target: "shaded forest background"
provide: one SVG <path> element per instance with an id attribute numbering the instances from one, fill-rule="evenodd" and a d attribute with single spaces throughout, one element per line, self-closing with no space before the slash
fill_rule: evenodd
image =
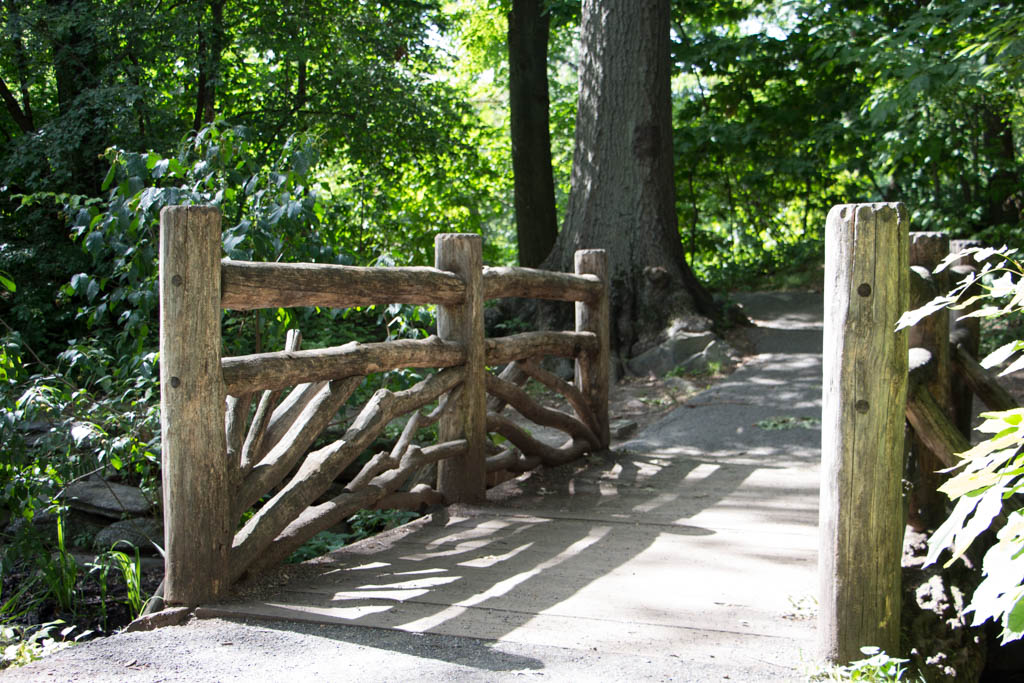
<path id="1" fill-rule="evenodd" d="M 34 515 L 72 478 L 104 468 L 155 491 L 159 459 L 156 371 L 156 228 L 160 207 L 183 203 L 217 204 L 224 213 L 224 250 L 230 258 L 377 265 L 431 264 L 435 232 L 480 232 L 489 264 L 514 264 L 525 251 L 517 240 L 510 110 L 507 17 L 519 0 L 297 0 L 245 3 L 234 0 L 3 0 L 0 6 L 0 433 L 4 518 Z M 772 286 L 819 271 L 825 214 L 837 202 L 904 201 L 912 210 L 914 227 L 997 244 L 1020 244 L 1024 206 L 1021 150 L 1024 5 L 986 0 L 820 2 L 811 0 L 672 2 L 671 58 L 676 205 L 680 241 L 691 268 L 711 290 Z M 301 326 L 308 346 L 358 339 L 423 335 L 431 323 L 419 312 L 393 307 L 321 315 L 295 310 L 225 316 L 228 353 L 280 347 L 287 326 Z M 567 207 L 577 96 L 579 2 L 551 0 L 537 5 L 548 30 L 546 62 L 554 222 L 540 238 L 551 239 Z M 398 373 L 383 380 L 401 385 L 415 380 Z"/>

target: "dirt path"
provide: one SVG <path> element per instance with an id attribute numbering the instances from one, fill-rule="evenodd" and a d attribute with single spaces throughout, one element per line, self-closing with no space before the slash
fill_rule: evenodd
<path id="1" fill-rule="evenodd" d="M 615 447 L 617 453 L 535 473 L 498 487 L 486 508 L 456 508 L 333 554 L 324 562 L 281 570 L 288 583 L 199 611 L 208 617 L 147 633 L 128 633 L 74 647 L 2 677 L 11 680 L 261 680 L 486 681 L 534 678 L 553 680 L 799 680 L 813 658 L 818 468 L 819 455 L 821 295 L 764 294 L 737 297 L 760 326 L 750 334 L 757 352 L 738 371 L 697 395 L 671 393 L 671 404 L 644 404 L 665 415 Z"/>

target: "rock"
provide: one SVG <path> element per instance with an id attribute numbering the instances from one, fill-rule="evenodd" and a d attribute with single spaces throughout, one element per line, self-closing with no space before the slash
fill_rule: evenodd
<path id="1" fill-rule="evenodd" d="M 43 509 L 36 509 L 31 521 L 19 516 L 14 518 L 6 529 L 6 533 L 13 538 L 26 533 L 26 528 L 30 526 L 34 535 L 45 543 L 52 546 L 56 544 L 58 515 L 54 512 Z"/>
<path id="2" fill-rule="evenodd" d="M 700 373 L 711 371 L 720 371 L 731 370 L 739 363 L 740 357 L 737 351 L 724 341 L 716 339 L 710 342 L 701 352 L 693 355 L 682 363 L 682 367 L 693 372 Z"/>
<path id="3" fill-rule="evenodd" d="M 652 375 L 661 377 L 695 355 L 702 352 L 716 337 L 710 332 L 692 332 L 676 329 L 670 337 L 656 346 L 627 361 L 627 366 L 631 373 L 643 376 Z"/>
<path id="4" fill-rule="evenodd" d="M 90 478 L 72 484 L 66 489 L 65 500 L 70 508 L 114 519 L 120 519 L 127 516 L 136 517 L 148 515 L 153 507 L 150 501 L 146 499 L 138 488 L 110 482 L 97 478 Z"/>
<path id="5" fill-rule="evenodd" d="M 556 375 L 565 381 L 572 382 L 575 372 L 574 362 L 572 359 L 550 356 L 543 358 L 541 367 Z"/>
<path id="6" fill-rule="evenodd" d="M 627 420 L 615 420 L 610 423 L 609 429 L 611 438 L 618 440 L 623 439 L 631 435 L 637 431 L 638 425 L 635 421 Z"/>
<path id="7" fill-rule="evenodd" d="M 151 518 L 136 518 L 116 522 L 105 528 L 96 534 L 93 544 L 94 549 L 98 552 L 104 552 L 112 549 L 131 553 L 136 546 L 142 554 L 156 554 L 159 547 L 163 547 L 163 528 L 160 522 Z"/>
<path id="8" fill-rule="evenodd" d="M 700 391 L 701 387 L 686 378 L 673 376 L 664 378 L 664 383 L 667 389 L 675 394 L 689 395 Z"/>
<path id="9" fill-rule="evenodd" d="M 970 627 L 971 615 L 964 612 L 966 604 L 978 581 L 977 573 L 965 564 L 963 558 L 947 569 L 940 564 L 924 567 L 924 558 L 927 552 L 927 536 L 908 527 L 904 540 L 903 573 L 902 630 L 911 660 L 929 683 L 949 681 L 978 681 L 985 666 L 985 639 L 983 630 Z"/>

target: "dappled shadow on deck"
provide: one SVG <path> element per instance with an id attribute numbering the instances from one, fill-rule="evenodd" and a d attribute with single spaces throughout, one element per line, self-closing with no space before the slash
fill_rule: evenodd
<path id="1" fill-rule="evenodd" d="M 558 468 L 540 470 L 495 488 L 482 507 L 452 506 L 415 523 L 342 550 L 303 570 L 304 580 L 285 586 L 271 597 L 210 607 L 206 614 L 324 622 L 628 654 L 667 654 L 738 661 L 757 670 L 788 670 L 809 650 L 813 623 L 801 608 L 815 592 L 818 432 L 813 429 L 766 430 L 756 423 L 775 416 L 819 416 L 820 357 L 812 353 L 772 353 L 760 355 L 730 377 L 613 451 Z M 497 659 L 495 667 L 534 668 L 529 661 Z M 439 651 L 436 657 L 447 660 L 453 653 Z"/>

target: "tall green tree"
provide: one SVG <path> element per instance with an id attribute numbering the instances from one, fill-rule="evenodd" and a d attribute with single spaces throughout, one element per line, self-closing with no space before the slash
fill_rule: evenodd
<path id="1" fill-rule="evenodd" d="M 181 142 L 217 121 L 243 129 L 248 152 L 256 165 L 269 168 L 297 135 L 317 146 L 317 169 L 299 169 L 314 182 L 338 227 L 313 239 L 346 246 L 368 262 L 399 245 L 408 246 L 413 259 L 423 263 L 430 236 L 421 226 L 457 223 L 460 229 L 479 229 L 490 212 L 481 198 L 488 170 L 476 155 L 473 116 L 460 95 L 434 75 L 445 67 L 432 36 L 445 31 L 447 19 L 436 2 L 365 3 L 358 0 L 278 0 L 253 4 L 227 0 L 161 1 L 157 12 L 147 3 L 104 0 L 4 0 L 0 5 L 0 143 L 0 270 L 13 274 L 19 292 L 0 301 L 0 315 L 23 329 L 45 329 L 51 311 L 62 287 L 73 274 L 90 268 L 68 236 L 78 216 L 61 212 L 55 202 L 24 205 L 19 195 L 51 193 L 99 198 L 109 162 L 102 154 L 110 146 L 127 153 L 154 151 L 165 158 L 191 147 Z M 123 182 L 138 184 L 145 175 L 132 171 Z M 112 262 L 93 274 L 103 284 Z M 118 192 L 142 192 L 143 185 L 117 187 Z"/>
<path id="2" fill-rule="evenodd" d="M 872 1 L 842 4 L 798 1 L 763 4 L 733 0 L 725 2 L 674 3 L 674 57 L 678 71 L 676 120 L 678 208 L 684 225 L 684 239 L 697 270 L 725 285 L 738 276 L 784 268 L 795 259 L 818 261 L 819 229 L 829 205 L 851 201 L 905 200 L 921 229 L 947 231 L 963 237 L 978 236 L 998 244 L 1019 232 L 1021 153 L 1017 131 L 1021 117 L 1021 9 L 1015 3 Z"/>

